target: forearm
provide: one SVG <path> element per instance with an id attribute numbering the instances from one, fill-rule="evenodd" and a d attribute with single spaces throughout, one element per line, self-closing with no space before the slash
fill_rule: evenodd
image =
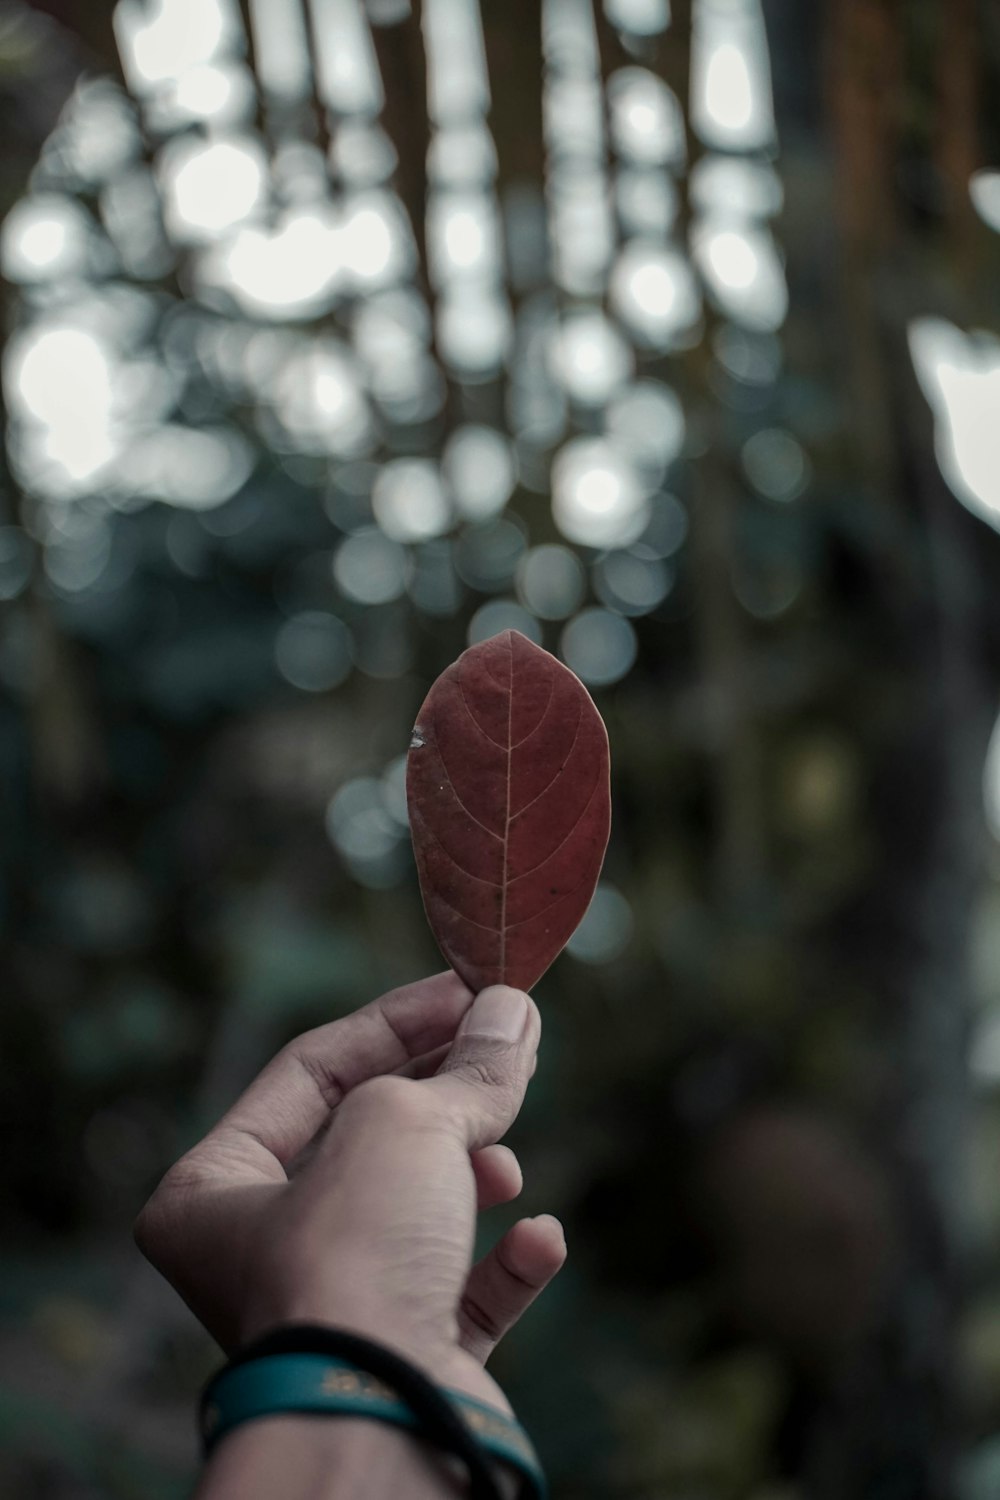
<path id="1" fill-rule="evenodd" d="M 206 1468 L 194 1500 L 271 1500 L 280 1495 L 283 1500 L 393 1500 L 404 1494 L 408 1500 L 455 1500 L 466 1492 L 463 1481 L 446 1466 L 446 1461 L 412 1436 L 381 1422 L 349 1418 L 278 1416 L 249 1421 L 220 1442 Z"/>

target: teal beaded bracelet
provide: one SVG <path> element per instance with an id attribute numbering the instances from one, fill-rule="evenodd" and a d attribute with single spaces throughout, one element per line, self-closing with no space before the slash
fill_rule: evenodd
<path id="1" fill-rule="evenodd" d="M 278 1414 L 310 1414 L 375 1419 L 435 1440 L 417 1414 L 391 1385 L 349 1360 L 322 1352 L 269 1352 L 230 1363 L 208 1384 L 201 1404 L 200 1427 L 206 1458 L 223 1436 L 249 1419 Z M 522 1477 L 521 1494 L 528 1500 L 546 1500 L 547 1491 L 543 1472 L 529 1436 L 515 1419 L 458 1391 L 444 1390 L 439 1393 L 446 1398 L 469 1435 L 486 1454 L 509 1465 Z"/>

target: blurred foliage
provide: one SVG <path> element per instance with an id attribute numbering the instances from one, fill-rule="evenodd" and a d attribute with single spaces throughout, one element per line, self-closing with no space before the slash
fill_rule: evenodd
<path id="1" fill-rule="evenodd" d="M 496 1358 L 496 1371 L 536 1438 L 560 1500 L 919 1500 L 995 1493 L 1000 1422 L 1000 863 L 982 811 L 982 774 L 1000 677 L 1000 545 L 946 487 L 945 399 L 925 401 L 907 342 L 916 319 L 950 320 L 951 331 L 1000 327 L 1000 241 L 969 199 L 970 176 L 1000 160 L 1000 38 L 994 13 L 970 0 L 765 2 L 776 139 L 764 128 L 739 189 L 768 200 L 778 292 L 734 314 L 704 242 L 693 321 L 649 348 L 627 309 L 665 267 L 605 298 L 607 269 L 585 264 L 601 226 L 564 237 L 553 271 L 545 253 L 538 0 L 484 6 L 500 199 L 518 229 L 506 256 L 517 376 L 463 374 L 476 317 L 425 331 L 415 395 L 360 370 L 365 289 L 313 312 L 249 314 L 232 288 L 209 292 L 200 251 L 150 209 L 115 211 L 115 184 L 150 185 L 153 157 L 214 127 L 157 111 L 117 60 L 109 6 L 0 6 L 4 212 L 34 193 L 71 199 L 83 257 L 53 284 L 21 271 L 8 295 L 10 439 L 0 497 L 0 739 L 5 1003 L 0 1023 L 2 1259 L 0 1362 L 0 1490 L 52 1500 L 182 1495 L 195 1465 L 192 1402 L 216 1353 L 130 1248 L 130 1220 L 159 1175 L 285 1039 L 439 963 L 420 911 L 400 799 L 400 758 L 426 687 L 469 640 L 516 623 L 587 676 L 612 735 L 615 825 L 600 904 L 537 992 L 547 1029 L 538 1078 L 511 1140 L 526 1171 L 522 1212 L 556 1211 L 566 1222 L 571 1264 Z M 64 494 L 31 445 L 23 353 L 84 288 L 118 319 L 119 463 Z M 397 190 L 415 229 L 407 287 L 439 315 L 448 293 L 424 242 L 426 116 L 420 39 L 410 21 L 375 31 Z M 704 208 L 706 142 L 686 118 L 675 141 L 664 93 L 637 102 L 666 133 L 638 190 L 618 178 L 621 224 L 654 224 L 676 199 L 679 289 Z M 662 37 L 653 0 L 610 0 L 596 24 L 604 82 L 640 65 L 683 101 L 690 97 L 692 6 L 679 2 Z M 624 432 L 648 491 L 604 487 L 624 533 L 601 538 L 554 452 Z M 283 115 L 272 98 L 250 121 L 270 152 L 308 127 L 323 151 L 341 139 L 313 97 Z M 361 437 L 337 425 L 345 408 L 306 400 L 331 388 L 364 404 Z M 611 311 L 593 346 L 572 344 L 579 309 Z M 48 365 L 33 399 L 48 416 L 61 371 Z M 407 460 L 403 510 L 378 478 Z M 465 456 L 448 444 L 458 427 L 492 432 Z M 701 3 L 695 26 L 757 11 Z M 586 474 L 607 473 L 607 452 L 574 448 Z M 654 406 L 627 407 L 633 364 Z"/>

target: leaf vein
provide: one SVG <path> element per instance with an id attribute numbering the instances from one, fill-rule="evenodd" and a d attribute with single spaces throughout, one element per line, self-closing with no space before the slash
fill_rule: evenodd
<path id="1" fill-rule="evenodd" d="M 465 692 L 461 679 L 459 677 L 458 685 L 463 704 L 474 726 L 482 736 L 497 748 L 506 752 L 508 747 L 495 739 L 488 733 L 473 713 Z"/>
<path id="2" fill-rule="evenodd" d="M 463 921 L 479 929 L 500 937 L 501 935 L 497 928 L 489 926 L 467 916 L 462 912 L 451 902 L 439 892 L 435 892 L 435 899 L 457 915 Z"/>
<path id="3" fill-rule="evenodd" d="M 591 877 L 588 871 L 582 880 L 570 890 L 561 894 L 538 911 L 532 912 L 529 916 L 509 925 L 505 931 L 510 932 L 542 915 L 577 893 L 587 882 Z"/>
<path id="4" fill-rule="evenodd" d="M 500 889 L 500 883 L 473 873 L 464 867 L 444 844 L 424 818 L 418 818 L 424 830 L 455 868 L 466 877 L 496 889 Z"/>
<path id="5" fill-rule="evenodd" d="M 548 715 L 554 696 L 554 678 L 550 678 L 549 687 L 549 695 L 543 712 L 533 728 L 520 740 L 512 745 L 509 749 L 513 750 L 521 747 L 537 733 Z"/>
<path id="6" fill-rule="evenodd" d="M 532 875 L 556 855 L 576 832 L 582 820 L 586 814 L 599 789 L 601 779 L 599 775 L 587 800 L 577 817 L 571 829 L 555 848 L 534 866 L 518 875 L 508 884 L 512 886 Z"/>
<path id="7" fill-rule="evenodd" d="M 499 842 L 505 842 L 502 838 L 476 817 L 464 802 L 457 789 L 439 748 L 438 749 L 438 756 L 443 774 L 451 790 L 453 797 L 463 811 L 469 818 L 474 823 L 490 837 Z"/>
<path id="8" fill-rule="evenodd" d="M 582 706 L 572 742 L 561 765 L 554 775 L 541 791 L 513 816 L 511 821 L 515 821 L 531 808 L 537 801 L 549 791 L 563 773 L 578 740 L 583 721 Z"/>
<path id="9" fill-rule="evenodd" d="M 492 671 L 488 662 L 484 660 L 483 666 L 487 676 L 499 687 L 506 692 L 512 687 L 513 671 L 512 661 L 507 682 L 505 682 Z"/>

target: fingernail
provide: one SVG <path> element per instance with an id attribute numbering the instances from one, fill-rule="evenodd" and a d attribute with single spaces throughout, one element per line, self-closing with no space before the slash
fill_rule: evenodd
<path id="1" fill-rule="evenodd" d="M 489 987 L 480 993 L 463 1019 L 458 1032 L 464 1036 L 477 1036 L 512 1043 L 519 1040 L 526 1024 L 528 1015 L 527 998 L 524 993 L 506 986 L 499 985 Z"/>
<path id="2" fill-rule="evenodd" d="M 561 1239 L 564 1249 L 566 1246 L 566 1239 L 564 1227 L 559 1219 L 552 1215 L 548 1214 L 535 1215 L 535 1222 L 549 1226 L 553 1226 L 558 1233 Z"/>

